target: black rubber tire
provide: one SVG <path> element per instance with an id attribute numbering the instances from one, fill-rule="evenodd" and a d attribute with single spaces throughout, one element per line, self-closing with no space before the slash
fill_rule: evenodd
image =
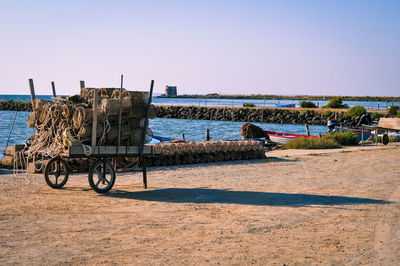
<path id="1" fill-rule="evenodd" d="M 89 185 L 90 185 L 92 189 L 98 193 L 106 193 L 110 190 L 111 190 L 115 183 L 116 175 L 115 171 L 112 166 L 108 161 L 104 162 L 103 160 L 99 160 L 93 164 L 89 171 L 88 178 Z M 106 171 L 105 176 L 103 181 L 103 176 L 100 180 L 100 177 L 95 183 L 94 178 L 94 177 L 97 171 L 97 177 L 99 177 L 99 173 L 104 173 L 104 165 L 105 163 Z M 106 187 L 102 188 L 99 187 L 100 183 L 104 183 L 104 179 L 108 183 Z M 110 180 L 106 179 L 108 174 L 110 176 Z"/>
<path id="2" fill-rule="evenodd" d="M 48 185 L 52 188 L 57 189 L 62 187 L 67 183 L 69 175 L 69 169 L 67 163 L 62 159 L 58 157 L 54 158 L 52 158 L 46 165 L 44 172 L 45 180 Z M 58 179 L 62 174 L 64 177 L 62 181 L 63 182 L 58 183 Z M 54 174 L 55 180 L 55 182 L 52 181 L 50 173 Z"/>
<path id="3" fill-rule="evenodd" d="M 389 138 L 388 134 L 384 133 L 382 137 L 382 142 L 385 146 L 386 145 L 389 143 Z"/>

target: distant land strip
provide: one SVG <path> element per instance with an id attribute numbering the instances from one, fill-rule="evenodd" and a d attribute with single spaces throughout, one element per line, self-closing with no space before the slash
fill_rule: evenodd
<path id="1" fill-rule="evenodd" d="M 214 93 L 210 93 L 212 94 L 200 95 L 195 94 L 191 95 L 181 95 L 169 97 L 163 96 L 157 96 L 154 98 L 194 98 L 227 99 L 258 99 L 265 100 L 263 99 L 270 100 L 300 100 L 298 101 L 305 100 L 314 101 L 329 100 L 338 96 L 309 95 L 296 95 L 292 96 L 278 95 L 254 94 L 248 95 L 225 95 Z M 379 101 L 396 102 L 400 102 L 400 97 L 384 96 L 341 96 L 344 101 Z"/>

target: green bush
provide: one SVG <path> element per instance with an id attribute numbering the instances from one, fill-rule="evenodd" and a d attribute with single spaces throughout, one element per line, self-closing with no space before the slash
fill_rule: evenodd
<path id="1" fill-rule="evenodd" d="M 358 136 L 354 133 L 350 131 L 343 132 L 339 131 L 337 131 L 333 133 L 328 133 L 326 136 L 327 139 L 330 139 L 335 141 L 340 145 L 354 145 L 358 144 L 357 137 Z"/>
<path id="2" fill-rule="evenodd" d="M 350 107 L 346 104 L 343 104 L 343 97 L 341 96 L 337 96 L 339 97 L 332 98 L 328 104 L 323 107 L 326 108 L 333 108 L 337 109 L 344 108 L 348 108 Z"/>
<path id="3" fill-rule="evenodd" d="M 317 108 L 317 107 L 312 101 L 308 101 L 302 100 L 300 103 L 300 107 L 303 108 Z"/>
<path id="4" fill-rule="evenodd" d="M 326 110 L 324 113 L 324 114 L 325 117 L 329 117 L 334 113 L 330 110 Z"/>
<path id="5" fill-rule="evenodd" d="M 373 120 L 379 120 L 380 118 L 384 116 L 384 114 L 375 112 L 371 114 L 372 121 Z"/>
<path id="6" fill-rule="evenodd" d="M 337 141 L 333 140 L 334 139 L 322 138 L 314 138 L 308 137 L 310 138 L 303 137 L 299 137 L 301 138 L 294 139 L 290 141 L 284 145 L 284 148 L 289 149 L 323 149 L 336 148 L 340 147 Z"/>
<path id="7" fill-rule="evenodd" d="M 400 108 L 399 106 L 392 105 L 394 106 L 390 106 L 388 110 L 388 114 L 391 116 L 396 116 Z"/>
<path id="8" fill-rule="evenodd" d="M 255 104 L 253 103 L 243 103 L 243 107 L 255 107 Z"/>
<path id="9" fill-rule="evenodd" d="M 349 109 L 347 114 L 352 117 L 355 117 L 360 116 L 366 113 L 366 110 L 364 106 L 360 105 L 355 105 L 357 106 L 352 107 Z"/>

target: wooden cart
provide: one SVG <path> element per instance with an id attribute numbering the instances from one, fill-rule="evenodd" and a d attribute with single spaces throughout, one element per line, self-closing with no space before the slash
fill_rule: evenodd
<path id="1" fill-rule="evenodd" d="M 90 155 L 87 155 L 87 153 L 81 145 L 69 146 L 67 153 L 63 153 L 49 160 L 44 170 L 44 175 L 46 183 L 53 188 L 61 188 L 67 183 L 69 175 L 69 167 L 66 159 L 79 158 L 93 158 L 98 160 L 90 167 L 88 174 L 88 180 L 89 184 L 93 190 L 99 193 L 105 193 L 112 189 L 116 178 L 116 170 L 112 164 L 110 159 L 120 157 L 130 157 L 139 156 L 140 168 L 130 169 L 134 172 L 143 172 L 143 185 L 146 190 L 147 186 L 147 172 L 144 157 L 152 154 L 151 146 L 146 145 L 136 146 L 120 146 L 117 154 L 117 146 L 97 146 L 91 147 Z"/>
<path id="2" fill-rule="evenodd" d="M 84 145 L 75 145 L 69 146 L 67 151 L 49 160 L 44 170 L 44 175 L 46 183 L 53 188 L 61 188 L 67 183 L 69 175 L 69 167 L 66 159 L 79 158 L 92 158 L 97 159 L 94 164 L 89 168 L 88 177 L 89 184 L 93 190 L 99 193 L 105 193 L 112 189 L 114 185 L 117 171 L 115 162 L 113 166 L 110 162 L 110 159 L 118 159 L 118 157 L 139 157 L 139 168 L 130 169 L 133 172 L 142 172 L 143 176 L 143 185 L 146 190 L 147 186 L 147 170 L 144 158 L 147 156 L 152 155 L 152 150 L 151 146 L 145 145 L 147 126 L 148 128 L 149 111 L 152 99 L 152 95 L 154 82 L 152 79 L 151 83 L 149 97 L 146 108 L 145 122 L 143 129 L 141 142 L 139 146 L 119 146 L 119 140 L 117 146 L 98 146 L 94 145 L 90 146 Z M 96 137 L 96 132 L 92 133 Z M 92 124 L 96 125 L 96 121 Z"/>

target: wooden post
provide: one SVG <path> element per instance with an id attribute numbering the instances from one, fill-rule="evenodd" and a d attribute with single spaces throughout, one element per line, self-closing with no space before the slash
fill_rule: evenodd
<path id="1" fill-rule="evenodd" d="M 54 99 L 56 96 L 56 92 L 55 85 L 54 81 L 51 82 L 52 88 L 52 92 Z"/>
<path id="2" fill-rule="evenodd" d="M 186 134 L 182 133 L 182 139 L 185 140 L 185 135 Z"/>
<path id="3" fill-rule="evenodd" d="M 96 146 L 98 144 L 96 143 L 97 137 L 97 119 L 98 101 L 98 90 L 96 89 L 94 89 L 93 106 L 93 114 L 92 131 L 92 137 L 91 142 L 92 146 Z"/>
<path id="4" fill-rule="evenodd" d="M 80 86 L 81 90 L 83 88 L 85 88 L 85 82 L 84 81 L 80 81 Z"/>
<path id="5" fill-rule="evenodd" d="M 120 95 L 119 102 L 119 110 L 118 127 L 118 133 L 117 150 L 117 160 L 118 158 L 119 149 L 120 145 L 121 132 L 121 128 L 122 110 L 122 97 L 123 79 L 123 75 L 121 75 L 120 92 L 119 97 Z"/>
<path id="6" fill-rule="evenodd" d="M 154 83 L 154 80 L 151 80 L 149 96 L 146 107 L 145 121 L 143 130 L 142 134 L 142 138 L 139 151 L 139 159 L 142 164 L 143 178 L 143 185 L 144 189 L 147 189 L 147 174 L 146 163 L 143 157 L 144 146 L 146 138 L 146 132 L 148 127 L 148 123 L 150 108 L 152 100 Z M 122 99 L 122 95 L 121 93 L 121 97 Z"/>
<path id="7" fill-rule="evenodd" d="M 31 96 L 31 103 L 33 107 L 33 103 L 35 99 L 35 91 L 34 86 L 33 79 L 29 79 L 30 92 Z"/>
<path id="8" fill-rule="evenodd" d="M 210 130 L 208 129 L 206 129 L 206 133 L 205 140 L 208 141 L 210 140 Z"/>
<path id="9" fill-rule="evenodd" d="M 310 134 L 309 129 L 309 125 L 307 124 L 305 124 L 306 133 L 309 137 Z"/>
<path id="10" fill-rule="evenodd" d="M 361 146 L 365 145 L 364 144 L 364 127 L 362 127 L 361 138 Z"/>

